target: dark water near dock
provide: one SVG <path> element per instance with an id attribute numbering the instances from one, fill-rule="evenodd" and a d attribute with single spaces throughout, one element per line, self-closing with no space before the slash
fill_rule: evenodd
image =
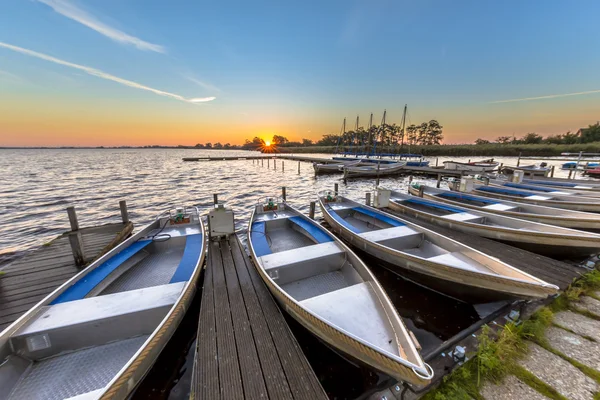
<path id="1" fill-rule="evenodd" d="M 81 227 L 120 221 L 118 201 L 127 200 L 131 219 L 138 228 L 152 221 L 161 210 L 178 205 L 196 205 L 202 210 L 209 210 L 214 192 L 235 211 L 237 230 L 245 229 L 253 205 L 262 197 L 281 194 L 281 186 L 286 186 L 288 202 L 305 213 L 318 192 L 332 189 L 334 183 L 339 183 L 341 193 L 355 200 L 364 201 L 365 192 L 374 190 L 374 180 L 353 180 L 344 185 L 340 175 L 315 176 L 310 163 L 301 163 L 298 175 L 298 162 L 284 160 L 285 172 L 282 168 L 282 160 L 277 161 L 277 170 L 273 169 L 273 161 L 250 161 L 181 162 L 181 158 L 208 155 L 212 157 L 257 154 L 243 151 L 207 151 L 160 149 L 0 150 L 0 214 L 3 222 L 0 226 L 0 266 L 43 244 L 69 228 L 65 209 L 69 204 L 76 207 Z M 365 259 L 379 280 L 408 326 L 415 334 L 426 352 L 479 319 L 473 307 L 422 288 L 380 267 L 372 260 Z M 198 294 L 181 326 L 136 394 L 134 398 L 155 399 L 183 399 L 189 396 L 194 344 L 200 299 Z M 322 384 L 331 397 L 352 399 L 375 385 L 379 379 L 371 370 L 351 365 L 321 343 L 289 317 L 290 325 Z M 407 190 L 408 178 L 381 178 L 381 185 L 400 190 Z M 506 165 L 516 165 L 515 158 L 497 158 Z M 566 177 L 566 173 L 557 169 L 555 176 Z M 445 159 L 439 157 L 440 166 Z M 435 186 L 435 181 L 425 182 Z M 327 157 L 332 155 L 313 155 Z"/>

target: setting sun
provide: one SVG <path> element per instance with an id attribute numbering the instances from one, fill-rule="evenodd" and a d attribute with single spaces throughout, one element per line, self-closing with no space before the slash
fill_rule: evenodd
<path id="1" fill-rule="evenodd" d="M 265 141 L 265 146 L 268 147 L 271 145 L 271 142 L 268 140 Z"/>

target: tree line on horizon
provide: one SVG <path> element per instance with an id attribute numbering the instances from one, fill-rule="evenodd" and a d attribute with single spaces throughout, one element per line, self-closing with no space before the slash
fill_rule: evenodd
<path id="1" fill-rule="evenodd" d="M 359 127 L 358 129 L 347 131 L 341 134 L 324 134 L 320 140 L 314 141 L 310 139 L 304 138 L 299 141 L 289 141 L 286 137 L 279 135 L 274 135 L 270 143 L 277 147 L 339 146 L 340 151 L 351 148 L 361 147 L 370 149 L 376 146 L 389 147 L 400 145 L 433 145 L 440 144 L 443 139 L 443 127 L 435 120 L 431 120 L 418 125 L 413 125 L 407 126 L 405 130 L 396 124 L 389 124 L 373 125 L 369 128 Z M 256 136 L 251 140 L 248 138 L 240 148 L 248 150 L 264 149 L 266 144 L 262 138 Z"/>
<path id="2" fill-rule="evenodd" d="M 596 142 L 600 142 L 600 123 L 596 123 L 581 130 L 581 135 L 569 131 L 563 134 L 551 135 L 544 138 L 543 136 L 532 132 L 525 134 L 522 138 L 517 138 L 514 136 L 500 136 L 494 141 L 479 138 L 474 141 L 475 145 L 498 144 L 504 145 L 507 144 L 582 144 Z"/>

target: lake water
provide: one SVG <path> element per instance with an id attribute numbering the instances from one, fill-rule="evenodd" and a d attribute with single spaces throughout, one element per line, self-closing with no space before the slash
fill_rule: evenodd
<path id="1" fill-rule="evenodd" d="M 237 151 L 158 149 L 32 149 L 28 150 L 0 150 L 0 266 L 38 247 L 69 228 L 65 207 L 75 205 L 81 227 L 120 221 L 119 200 L 127 200 L 131 219 L 137 228 L 152 221 L 160 211 L 179 205 L 194 205 L 205 211 L 211 206 L 214 192 L 235 212 L 237 230 L 245 229 L 253 206 L 261 198 L 281 194 L 281 186 L 286 186 L 288 203 L 306 213 L 319 191 L 332 190 L 334 183 L 339 183 L 341 192 L 352 199 L 363 201 L 366 192 L 374 190 L 374 180 L 352 180 L 344 185 L 339 174 L 315 177 L 311 163 L 302 162 L 298 173 L 298 162 L 288 161 L 277 161 L 277 170 L 273 169 L 273 160 L 262 163 L 243 160 L 204 162 L 182 162 L 182 157 L 209 156 L 213 157 L 257 155 L 253 152 Z M 368 261 L 407 324 L 415 333 L 425 349 L 432 348 L 478 319 L 472 307 L 448 299 L 414 285 Z M 199 295 L 182 326 L 138 393 L 137 398 L 187 398 L 192 360 L 190 348 L 195 338 L 199 300 Z M 326 390 L 337 398 L 354 397 L 377 379 L 347 364 L 291 320 L 292 328 Z M 381 179 L 381 185 L 405 191 L 409 182 L 406 177 Z M 495 158 L 506 165 L 516 165 L 516 158 Z M 567 173 L 557 168 L 554 176 L 566 177 Z M 418 179 L 431 185 L 436 181 Z M 563 160 L 551 161 L 559 167 Z M 314 153 L 313 157 L 332 157 Z M 448 158 L 439 157 L 439 165 Z M 429 158 L 434 166 L 437 158 Z M 533 163 L 525 159 L 521 165 Z"/>

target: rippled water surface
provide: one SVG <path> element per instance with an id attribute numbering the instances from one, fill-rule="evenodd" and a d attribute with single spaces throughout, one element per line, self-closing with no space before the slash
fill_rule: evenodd
<path id="1" fill-rule="evenodd" d="M 205 212 L 211 207 L 214 192 L 235 211 L 237 230 L 245 229 L 253 205 L 263 197 L 281 194 L 281 186 L 286 186 L 288 203 L 306 213 L 319 191 L 333 188 L 334 183 L 339 183 L 341 192 L 348 197 L 362 201 L 366 192 L 374 190 L 374 180 L 353 180 L 344 185 L 340 174 L 315 177 L 311 163 L 300 163 L 287 160 L 247 160 L 183 162 L 182 157 L 211 157 L 259 155 L 252 152 L 238 151 L 155 149 L 33 149 L 29 150 L 0 150 L 0 266 L 43 244 L 69 228 L 65 207 L 75 205 L 81 227 L 120 221 L 119 200 L 127 200 L 130 218 L 138 229 L 163 210 L 180 205 L 195 205 Z M 472 307 L 421 288 L 377 266 L 374 260 L 365 259 L 378 278 L 407 324 L 415 333 L 425 349 L 434 347 L 479 319 Z M 183 399 L 188 397 L 193 351 L 188 351 L 195 338 L 200 299 L 199 294 L 185 319 L 137 394 L 136 398 L 160 398 Z M 375 378 L 368 372 L 354 368 L 324 346 L 298 324 L 290 320 L 290 325 L 316 373 L 330 396 L 340 398 L 355 397 L 367 388 Z M 400 190 L 406 190 L 408 177 L 381 179 L 381 185 Z M 496 158 L 506 165 L 516 165 L 516 158 Z M 567 177 L 567 173 L 557 168 L 555 176 Z M 562 159 L 550 162 L 560 167 Z M 438 158 L 440 166 L 448 158 Z M 436 180 L 420 181 L 434 185 Z M 328 158 L 332 155 L 309 155 Z M 430 158 L 432 167 L 437 158 Z M 522 165 L 533 163 L 525 159 Z"/>
<path id="2" fill-rule="evenodd" d="M 162 210 L 175 205 L 190 204 L 206 209 L 212 202 L 212 194 L 217 193 L 235 212 L 238 229 L 246 225 L 252 205 L 262 196 L 280 194 L 282 185 L 287 187 L 288 202 L 305 212 L 318 191 L 331 188 L 336 181 L 343 186 L 339 175 L 314 177 L 310 163 L 301 163 L 301 173 L 298 175 L 298 162 L 285 161 L 285 172 L 281 160 L 277 160 L 277 170 L 273 169 L 273 159 L 267 169 L 267 160 L 254 162 L 244 160 L 200 162 L 182 162 L 182 157 L 207 156 L 211 157 L 257 155 L 253 152 L 239 151 L 156 149 L 33 149 L 29 150 L 0 150 L 0 213 L 3 217 L 0 227 L 0 260 L 10 258 L 44 243 L 69 228 L 65 209 L 69 204 L 76 207 L 81 227 L 119 221 L 118 201 L 123 199 L 127 200 L 131 220 L 139 227 L 149 222 Z M 359 200 L 364 198 L 365 192 L 374 189 L 373 180 L 349 181 L 345 189 L 347 196 Z M 405 178 L 381 179 L 382 184 L 398 189 L 405 188 Z M 515 158 L 496 158 L 507 165 L 516 165 Z M 564 171 L 557 170 L 557 176 L 566 176 Z M 315 154 L 309 156 L 326 157 L 332 156 Z M 439 165 L 447 158 L 438 158 Z"/>

